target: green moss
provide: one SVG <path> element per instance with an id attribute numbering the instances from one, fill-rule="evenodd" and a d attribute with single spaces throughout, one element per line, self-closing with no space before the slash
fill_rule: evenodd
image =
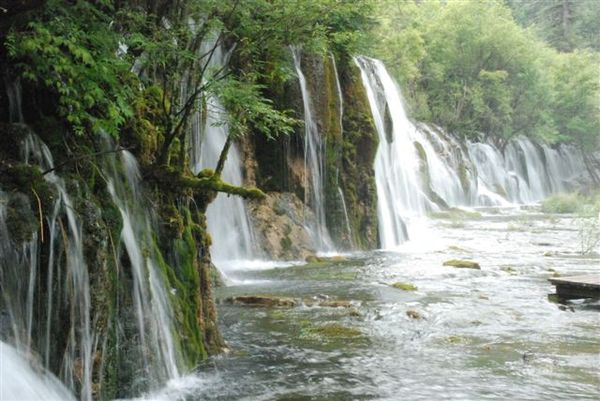
<path id="1" fill-rule="evenodd" d="M 316 327 L 312 327 L 307 330 L 309 334 L 328 339 L 345 339 L 358 338 L 363 336 L 363 334 L 360 330 L 335 323 L 325 325 Z"/>
<path id="2" fill-rule="evenodd" d="M 282 237 L 280 243 L 281 247 L 281 251 L 285 254 L 287 254 L 292 248 L 292 241 L 289 236 L 286 235 L 285 237 Z"/>
<path id="3" fill-rule="evenodd" d="M 480 269 L 480 265 L 476 262 L 468 260 L 454 259 L 450 259 L 452 260 L 445 261 L 442 266 L 448 266 L 457 268 Z"/>
<path id="4" fill-rule="evenodd" d="M 390 285 L 393 286 L 391 287 L 405 291 L 416 291 L 418 288 L 414 285 L 410 283 L 400 282 L 396 282 Z"/>

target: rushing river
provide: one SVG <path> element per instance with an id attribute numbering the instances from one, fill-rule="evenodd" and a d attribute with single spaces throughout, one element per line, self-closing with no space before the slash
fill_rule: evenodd
<path id="1" fill-rule="evenodd" d="M 553 303 L 547 296 L 554 291 L 547 279 L 551 276 L 598 272 L 600 263 L 598 255 L 581 257 L 581 222 L 573 216 L 554 216 L 541 214 L 531 209 L 498 209 L 485 211 L 480 218 L 423 220 L 421 236 L 392 252 L 373 252 L 351 256 L 330 264 L 279 266 L 256 263 L 240 267 L 232 275 L 238 282 L 218 290 L 217 297 L 222 300 L 232 296 L 265 294 L 302 299 L 350 300 L 350 307 L 324 307 L 264 308 L 221 303 L 219 308 L 221 329 L 231 349 L 229 354 L 213 358 L 198 369 L 198 374 L 173 383 L 154 398 L 196 400 L 337 400 L 597 400 L 600 393 L 600 330 L 599 302 L 576 301 L 566 304 Z M 472 259 L 480 263 L 481 270 L 442 267 L 444 261 L 453 258 Z M 415 291 L 404 291 L 389 286 L 395 282 L 409 282 L 419 288 Z"/>

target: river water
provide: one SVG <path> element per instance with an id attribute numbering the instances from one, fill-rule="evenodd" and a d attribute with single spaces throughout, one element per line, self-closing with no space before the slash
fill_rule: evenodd
<path id="1" fill-rule="evenodd" d="M 216 400 L 336 400 L 597 400 L 600 393 L 600 318 L 598 301 L 575 301 L 565 304 L 554 303 L 547 296 L 554 291 L 547 279 L 556 274 L 598 273 L 600 264 L 598 255 L 581 256 L 580 220 L 573 216 L 544 215 L 530 208 L 503 208 L 485 210 L 479 218 L 423 219 L 413 240 L 390 252 L 378 251 L 348 256 L 335 262 L 309 265 L 288 264 L 283 266 L 255 263 L 232 273 L 234 284 L 217 290 L 217 297 L 222 300 L 232 296 L 264 294 L 304 299 L 348 300 L 351 307 L 325 307 L 263 308 L 220 303 L 219 310 L 221 328 L 231 350 L 228 354 L 210 359 L 193 375 L 172 383 L 155 399 Z M 463 269 L 441 266 L 444 261 L 453 258 L 472 259 L 481 264 L 481 270 Z M 417 291 L 404 291 L 389 286 L 398 281 L 413 283 Z"/>

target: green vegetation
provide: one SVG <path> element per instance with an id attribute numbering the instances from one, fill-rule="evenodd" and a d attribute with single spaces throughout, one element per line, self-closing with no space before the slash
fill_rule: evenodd
<path id="1" fill-rule="evenodd" d="M 552 143 L 564 141 L 577 143 L 585 152 L 600 149 L 600 82 L 597 77 L 600 60 L 598 53 L 597 23 L 600 7 L 594 1 L 509 1 L 515 12 L 501 0 L 462 1 L 402 1 L 382 0 L 379 5 L 375 55 L 383 59 L 404 88 L 404 93 L 418 119 L 436 123 L 470 139 L 490 138 L 503 147 L 513 136 L 526 135 Z M 564 3 L 571 7 L 568 19 L 559 24 L 548 16 L 562 12 Z M 560 35 L 578 45 L 559 46 L 552 29 L 569 31 Z M 515 14 L 524 25 L 546 20 L 535 29 L 525 29 L 516 22 Z M 575 50 L 570 53 L 561 53 L 547 44 L 554 45 L 561 50 Z"/>
<path id="2" fill-rule="evenodd" d="M 583 217 L 596 217 L 600 211 L 600 193 L 597 192 L 586 196 L 579 193 L 561 193 L 553 195 L 547 198 L 542 202 L 541 207 L 542 212 L 547 213 L 567 214 L 568 213 L 578 213 Z"/>
<path id="3" fill-rule="evenodd" d="M 578 194 L 574 193 L 568 194 L 557 194 L 545 199 L 542 203 L 542 212 L 547 213 L 557 213 L 561 214 L 566 213 L 575 213 L 581 209 L 582 203 L 582 198 Z"/>
<path id="4" fill-rule="evenodd" d="M 183 169 L 191 116 L 195 110 L 205 107 L 207 97 L 216 95 L 226 110 L 219 123 L 228 125 L 232 139 L 250 131 L 259 132 L 271 138 L 291 132 L 296 121 L 284 110 L 278 110 L 266 96 L 264 83 L 284 82 L 292 77 L 287 50 L 288 45 L 299 45 L 310 51 L 323 54 L 330 49 L 351 52 L 358 49 L 364 29 L 369 23 L 368 1 L 341 3 L 333 0 L 300 2 L 256 0 L 193 0 L 166 6 L 157 1 L 146 2 L 105 0 L 98 2 L 49 0 L 28 13 L 25 18 L 15 18 L 4 41 L 15 76 L 22 78 L 25 85 L 37 88 L 49 104 L 72 132 L 81 135 L 106 131 L 116 137 L 123 135 L 122 129 L 133 119 L 145 121 L 134 125 L 154 134 L 157 164 L 174 164 Z M 219 51 L 232 47 L 230 70 L 214 63 Z M 229 141 L 220 159 L 224 161 L 229 145 Z M 150 88 L 154 96 L 147 98 Z"/>

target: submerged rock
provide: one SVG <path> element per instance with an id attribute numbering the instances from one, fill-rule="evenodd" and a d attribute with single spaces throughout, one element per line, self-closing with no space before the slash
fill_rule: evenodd
<path id="1" fill-rule="evenodd" d="M 418 288 L 414 285 L 410 283 L 400 282 L 396 282 L 390 285 L 393 286 L 391 287 L 405 291 L 416 291 Z"/>
<path id="2" fill-rule="evenodd" d="M 310 255 L 305 258 L 306 262 L 310 264 L 319 263 L 334 263 L 343 262 L 349 260 L 345 257 L 340 255 L 326 257 L 322 257 L 314 255 Z"/>
<path id="3" fill-rule="evenodd" d="M 339 338 L 355 338 L 360 337 L 364 334 L 360 330 L 335 323 L 331 323 L 323 326 L 315 327 L 309 329 L 310 334 L 315 335 L 321 337 L 332 339 Z"/>
<path id="4" fill-rule="evenodd" d="M 324 307 L 339 308 L 349 308 L 353 305 L 352 301 L 346 300 L 335 300 L 327 299 L 323 300 L 321 299 L 317 299 L 313 298 L 305 299 L 303 301 L 304 305 L 309 307 L 314 306 Z"/>
<path id="5" fill-rule="evenodd" d="M 458 268 L 463 268 L 476 269 L 481 270 L 480 265 L 476 262 L 468 260 L 456 259 L 450 259 L 452 260 L 445 261 L 442 266 L 448 266 Z"/>
<path id="6" fill-rule="evenodd" d="M 298 301 L 294 299 L 285 297 L 269 296 L 236 296 L 225 299 L 225 302 L 236 305 L 247 305 L 251 306 L 272 307 L 294 307 L 298 305 Z"/>
<path id="7" fill-rule="evenodd" d="M 409 318 L 416 320 L 419 320 L 424 319 L 424 318 L 420 312 L 413 310 L 408 310 L 407 309 L 406 314 Z"/>

